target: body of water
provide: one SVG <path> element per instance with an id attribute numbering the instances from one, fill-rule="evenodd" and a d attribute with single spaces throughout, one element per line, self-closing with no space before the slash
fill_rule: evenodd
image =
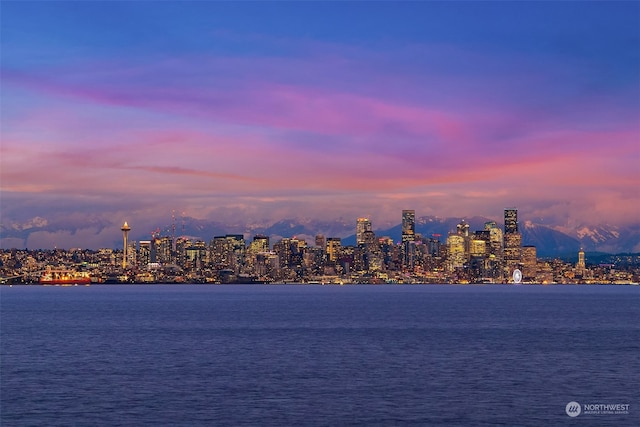
<path id="1" fill-rule="evenodd" d="M 457 426 L 488 425 L 640 425 L 640 287 L 630 286 L 387 285 L 329 286 L 293 285 L 105 285 L 84 287 L 0 286 L 0 423 L 4 426 L 132 425 L 309 426 L 376 425 Z M 628 404 L 626 413 L 587 413 L 592 404 Z M 583 412 L 575 418 L 567 416 L 566 405 L 572 401 L 580 403 Z"/>

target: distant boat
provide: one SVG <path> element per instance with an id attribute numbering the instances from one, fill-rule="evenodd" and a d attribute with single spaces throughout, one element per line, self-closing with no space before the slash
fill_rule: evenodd
<path id="1" fill-rule="evenodd" d="M 61 269 L 59 270 L 46 270 L 40 278 L 39 283 L 43 285 L 87 285 L 91 283 L 91 278 L 89 273 Z"/>

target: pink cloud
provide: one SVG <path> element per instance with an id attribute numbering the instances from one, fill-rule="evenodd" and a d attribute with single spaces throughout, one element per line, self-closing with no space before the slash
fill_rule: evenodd
<path id="1" fill-rule="evenodd" d="M 92 63 L 74 70 L 3 71 L 4 87 L 18 88 L 41 100 L 23 116 L 3 120 L 2 190 L 38 193 L 150 195 L 201 199 L 199 209 L 211 202 L 211 197 L 246 198 L 243 207 L 262 197 L 307 201 L 310 212 L 319 203 L 344 196 L 340 209 L 351 210 L 350 203 L 391 212 L 401 193 L 406 203 L 430 209 L 429 202 L 460 211 L 485 204 L 537 203 L 579 197 L 598 212 L 613 204 L 631 216 L 634 208 L 633 189 L 638 181 L 638 123 L 627 121 L 628 108 L 611 101 L 600 106 L 595 98 L 567 101 L 560 107 L 579 112 L 554 116 L 560 108 L 531 107 L 537 87 L 551 76 L 518 75 L 502 81 L 505 75 L 470 77 L 468 72 L 459 77 L 433 72 L 423 78 L 416 69 L 400 74 L 392 65 L 381 71 L 362 72 L 375 62 L 364 54 L 352 61 L 338 55 L 323 63 L 327 56 L 303 56 L 283 59 L 205 58 L 194 67 L 194 57 L 151 64 Z M 606 121 L 595 113 L 604 108 L 618 119 Z"/>

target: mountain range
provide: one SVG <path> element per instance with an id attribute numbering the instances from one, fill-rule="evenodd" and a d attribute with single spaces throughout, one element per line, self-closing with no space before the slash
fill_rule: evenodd
<path id="1" fill-rule="evenodd" d="M 130 240 L 149 240 L 152 234 L 182 236 L 209 241 L 215 236 L 230 234 L 244 234 L 247 240 L 258 234 L 269 235 L 272 243 L 283 237 L 299 237 L 314 245 L 316 235 L 321 234 L 327 237 L 340 237 L 345 245 L 355 245 L 355 221 L 338 220 L 328 221 L 309 219 L 286 219 L 271 223 L 249 223 L 227 224 L 215 221 L 186 217 L 179 220 L 172 226 L 154 224 L 143 228 L 131 223 Z M 121 225 L 104 218 L 94 218 L 80 222 L 70 218 L 52 220 L 36 217 L 25 222 L 0 223 L 0 244 L 2 248 L 63 248 L 80 247 L 94 249 L 102 247 L 119 248 L 122 244 Z M 581 224 L 575 227 L 552 227 L 525 221 L 519 223 L 524 245 L 535 245 L 539 257 L 552 257 L 578 253 L 581 248 L 588 252 L 623 253 L 640 252 L 640 224 L 623 227 L 603 224 L 597 225 Z M 416 232 L 425 237 L 437 236 L 444 243 L 449 232 L 454 232 L 461 218 L 441 218 L 433 216 L 416 217 Z M 378 237 L 387 236 L 398 242 L 401 238 L 401 224 L 385 228 L 376 229 L 374 223 L 374 231 Z M 470 231 L 482 230 L 488 218 L 475 216 L 464 219 L 470 226 Z"/>

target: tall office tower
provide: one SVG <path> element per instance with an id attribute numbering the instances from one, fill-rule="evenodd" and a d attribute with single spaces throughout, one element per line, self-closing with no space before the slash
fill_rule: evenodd
<path id="1" fill-rule="evenodd" d="M 315 275 L 322 274 L 323 269 L 324 265 L 323 259 L 324 255 L 324 247 L 314 247 L 306 248 L 303 255 L 303 262 L 306 269 L 310 274 Z"/>
<path id="2" fill-rule="evenodd" d="M 200 269 L 205 264 L 206 260 L 206 254 L 207 250 L 205 242 L 201 240 L 197 240 L 185 248 L 185 259 L 184 263 L 187 268 L 194 269 Z"/>
<path id="3" fill-rule="evenodd" d="M 265 235 L 259 234 L 255 235 L 251 244 L 251 249 L 254 253 L 263 252 L 267 252 L 270 250 L 270 246 L 269 237 Z"/>
<path id="4" fill-rule="evenodd" d="M 279 261 L 279 267 L 282 269 L 290 268 L 291 269 L 297 269 L 301 267 L 303 258 L 302 248 L 306 245 L 306 241 L 295 238 L 284 238 L 273 244 L 273 251 L 278 255 Z"/>
<path id="5" fill-rule="evenodd" d="M 245 246 L 244 235 L 228 234 L 224 236 L 215 236 L 210 243 L 210 260 L 214 268 L 218 270 L 226 269 L 230 269 L 238 273 L 244 264 L 245 258 Z"/>
<path id="6" fill-rule="evenodd" d="M 373 248 L 377 248 L 379 245 L 378 239 L 377 239 L 375 234 L 372 230 L 368 230 L 363 233 L 362 239 L 363 238 L 362 244 L 368 248 L 369 249 Z"/>
<path id="7" fill-rule="evenodd" d="M 137 256 L 136 245 L 136 241 L 128 241 L 128 247 L 126 257 L 128 266 L 136 266 L 137 264 Z"/>
<path id="8" fill-rule="evenodd" d="M 522 270 L 523 277 L 529 280 L 534 280 L 537 274 L 537 251 L 536 247 L 531 245 L 527 245 L 522 247 L 522 262 L 523 272 Z"/>
<path id="9" fill-rule="evenodd" d="M 188 245 L 190 246 L 185 247 L 185 256 L 183 266 L 183 268 L 187 270 L 191 270 L 195 268 L 200 268 L 201 264 L 200 249 L 192 245 Z"/>
<path id="10" fill-rule="evenodd" d="M 484 223 L 484 229 L 486 230 L 490 230 L 494 228 L 498 228 L 497 223 L 494 221 L 489 221 Z"/>
<path id="11" fill-rule="evenodd" d="M 464 239 L 462 235 L 456 234 L 450 234 L 447 239 L 447 266 L 449 271 L 453 271 L 464 266 L 465 262 L 465 250 Z"/>
<path id="12" fill-rule="evenodd" d="M 231 256 L 231 267 L 236 273 L 240 273 L 245 263 L 246 245 L 243 234 L 228 234 L 224 237 L 230 242 L 230 247 L 232 251 Z"/>
<path id="13" fill-rule="evenodd" d="M 279 269 L 279 262 L 278 255 L 274 252 L 263 252 L 256 255 L 256 273 L 261 277 L 269 277 Z"/>
<path id="14" fill-rule="evenodd" d="M 494 220 L 489 222 L 485 223 L 484 229 L 489 232 L 489 237 L 490 255 L 492 255 L 498 260 L 502 263 L 503 257 L 503 233 L 501 227 L 500 229 Z"/>
<path id="15" fill-rule="evenodd" d="M 139 254 L 138 265 L 146 268 L 151 261 L 151 241 L 145 240 L 147 241 L 139 241 Z"/>
<path id="16" fill-rule="evenodd" d="M 469 237 L 469 232 L 470 226 L 463 218 L 459 224 L 457 224 L 457 234 L 462 236 L 465 237 Z"/>
<path id="17" fill-rule="evenodd" d="M 510 234 L 519 232 L 518 227 L 517 209 L 513 208 L 508 208 L 504 210 L 504 222 L 505 234 Z"/>
<path id="18" fill-rule="evenodd" d="M 504 263 L 505 273 L 509 278 L 521 262 L 521 257 L 522 237 L 518 229 L 517 209 L 513 208 L 504 209 L 504 221 L 505 225 L 504 242 Z"/>
<path id="19" fill-rule="evenodd" d="M 415 210 L 402 210 L 402 266 L 404 267 L 411 268 L 413 263 L 413 257 L 415 246 L 411 243 L 415 242 Z"/>
<path id="20" fill-rule="evenodd" d="M 326 245 L 326 239 L 324 235 L 320 234 L 319 234 L 315 236 L 315 246 L 320 248 L 323 250 L 325 249 Z"/>
<path id="21" fill-rule="evenodd" d="M 331 263 L 335 263 L 338 259 L 340 255 L 341 247 L 341 238 L 326 238 L 326 252 L 327 260 Z"/>
<path id="22" fill-rule="evenodd" d="M 306 241 L 302 239 L 299 239 L 294 236 L 291 240 L 291 257 L 290 266 L 298 271 L 302 268 L 303 264 L 303 260 L 304 252 L 307 247 Z"/>
<path id="23" fill-rule="evenodd" d="M 162 237 L 156 237 L 153 242 L 152 262 L 157 262 L 161 264 L 167 265 L 173 263 L 173 245 L 171 237 L 167 236 Z"/>
<path id="24" fill-rule="evenodd" d="M 488 243 L 486 239 L 476 234 L 476 237 L 470 240 L 469 249 L 469 255 L 472 257 L 486 257 L 488 250 Z"/>
<path id="25" fill-rule="evenodd" d="M 179 267 L 184 267 L 187 259 L 186 253 L 186 249 L 191 246 L 192 242 L 188 238 L 184 237 L 180 237 L 175 240 L 175 262 Z"/>
<path id="26" fill-rule="evenodd" d="M 381 252 L 379 239 L 376 238 L 375 233 L 371 230 L 363 232 L 363 243 L 359 244 L 357 248 L 361 250 L 361 253 L 364 258 L 364 264 L 365 270 L 374 271 L 378 271 L 382 269 L 383 263 L 383 257 Z"/>
<path id="27" fill-rule="evenodd" d="M 578 275 L 584 275 L 585 267 L 586 269 L 585 258 L 585 253 L 582 248 L 581 248 L 579 252 L 578 253 L 578 261 L 576 265 L 576 271 Z"/>
<path id="28" fill-rule="evenodd" d="M 470 258 L 470 251 L 471 237 L 469 233 L 470 226 L 463 218 L 460 223 L 456 227 L 457 231 L 457 235 L 461 236 L 464 240 L 464 255 L 467 262 Z"/>
<path id="29" fill-rule="evenodd" d="M 254 237 L 247 250 L 247 253 L 245 259 L 245 266 L 248 273 L 255 273 L 256 271 L 258 259 L 257 256 L 259 254 L 269 252 L 270 246 L 269 237 L 261 234 L 254 235 Z"/>
<path id="30" fill-rule="evenodd" d="M 293 246 L 290 238 L 283 238 L 274 244 L 273 249 L 279 258 L 279 268 L 288 268 L 291 266 L 291 262 L 293 255 Z"/>
<path id="31" fill-rule="evenodd" d="M 123 254 L 122 269 L 126 269 L 127 265 L 128 243 L 128 234 L 131 229 L 128 225 L 126 220 L 121 228 L 122 233 L 123 231 Z"/>
<path id="32" fill-rule="evenodd" d="M 425 243 L 426 243 L 428 250 L 428 254 L 433 257 L 440 256 L 441 244 L 439 240 L 435 235 L 434 237 L 426 239 Z"/>
<path id="33" fill-rule="evenodd" d="M 416 240 L 415 239 L 415 210 L 402 210 L 402 243 Z"/>
<path id="34" fill-rule="evenodd" d="M 361 217 L 357 219 L 356 230 L 356 244 L 359 245 L 365 243 L 364 237 L 364 233 L 368 231 L 372 231 L 372 226 L 371 221 L 367 218 Z"/>

